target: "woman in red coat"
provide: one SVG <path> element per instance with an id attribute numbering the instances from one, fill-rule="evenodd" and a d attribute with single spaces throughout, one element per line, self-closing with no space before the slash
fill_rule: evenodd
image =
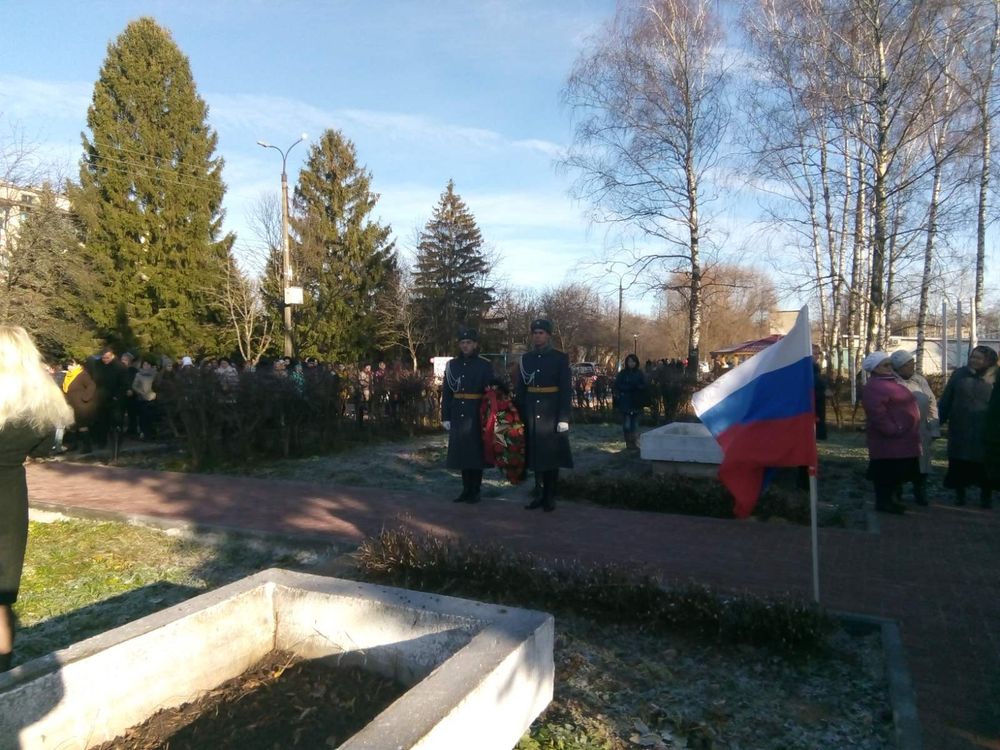
<path id="1" fill-rule="evenodd" d="M 895 377 L 889 355 L 884 352 L 873 352 L 864 359 L 862 367 L 870 375 L 863 392 L 863 403 L 867 418 L 866 434 L 869 456 L 868 478 L 873 482 L 876 499 L 876 511 L 898 513 L 904 512 L 905 506 L 897 500 L 898 492 L 904 483 L 919 480 L 919 459 L 921 452 L 919 407 L 913 393 Z"/>

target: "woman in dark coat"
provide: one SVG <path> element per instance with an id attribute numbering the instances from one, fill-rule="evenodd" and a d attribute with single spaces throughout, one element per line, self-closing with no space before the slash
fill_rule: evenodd
<path id="1" fill-rule="evenodd" d="M 542 478 L 542 494 L 525 507 L 529 510 L 541 508 L 549 512 L 555 510 L 555 496 L 559 468 L 572 468 L 573 464 L 568 437 L 573 395 L 568 355 L 553 348 L 551 344 L 552 323 L 545 319 L 537 319 L 531 323 L 532 348 L 520 357 L 515 386 L 515 401 L 525 426 L 527 467 Z"/>
<path id="2" fill-rule="evenodd" d="M 1000 486 L 1000 382 L 994 382 L 984 424 L 983 435 L 984 464 L 986 468 L 987 476 L 991 487 Z"/>
<path id="3" fill-rule="evenodd" d="M 967 366 L 957 369 L 950 378 L 938 406 L 940 424 L 949 423 L 948 442 L 948 468 L 944 481 L 945 486 L 955 491 L 955 505 L 965 505 L 967 486 L 980 487 L 980 502 L 985 509 L 991 506 L 991 484 L 986 472 L 983 442 L 983 431 L 988 405 L 996 377 L 998 354 L 988 346 L 977 346 L 970 353 Z"/>
<path id="4" fill-rule="evenodd" d="M 461 328 L 458 333 L 459 356 L 452 359 L 446 364 L 442 393 L 442 425 L 449 433 L 446 467 L 462 471 L 463 490 L 453 501 L 473 504 L 479 502 L 482 479 L 485 466 L 480 408 L 485 388 L 495 381 L 492 365 L 489 361 L 479 355 L 478 334 L 474 328 Z"/>
<path id="5" fill-rule="evenodd" d="M 30 455 L 42 455 L 52 450 L 56 428 L 68 425 L 72 420 L 72 413 L 59 389 L 45 371 L 40 354 L 24 329 L 13 326 L 0 326 L 0 672 L 9 669 L 12 661 L 14 626 L 12 606 L 18 595 L 28 531 L 28 503 L 24 461 Z"/>
<path id="6" fill-rule="evenodd" d="M 640 367 L 638 357 L 634 354 L 628 354 L 624 362 L 624 367 L 617 375 L 614 386 L 614 393 L 617 407 L 624 417 L 623 429 L 626 448 L 631 449 L 638 448 L 638 430 L 639 418 L 645 405 L 646 381 L 644 374 Z"/>

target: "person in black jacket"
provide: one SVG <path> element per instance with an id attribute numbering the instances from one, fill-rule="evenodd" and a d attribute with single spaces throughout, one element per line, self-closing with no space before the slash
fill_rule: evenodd
<path id="1" fill-rule="evenodd" d="M 624 438 L 627 450 L 638 448 L 638 427 L 640 415 L 645 404 L 646 388 L 646 380 L 636 355 L 632 353 L 625 358 L 623 369 L 617 375 L 614 386 L 614 394 L 617 407 L 623 416 L 623 426 Z"/>
<path id="2" fill-rule="evenodd" d="M 542 478 L 542 494 L 525 507 L 529 510 L 541 508 L 549 512 L 555 510 L 555 496 L 559 468 L 572 468 L 573 464 L 568 436 L 573 392 L 568 355 L 553 348 L 551 344 L 552 322 L 543 318 L 531 322 L 532 348 L 520 357 L 515 386 L 515 404 L 519 410 L 525 426 L 527 467 Z"/>
<path id="3" fill-rule="evenodd" d="M 0 673 L 12 667 L 14 631 L 13 605 L 18 596 L 28 533 L 28 497 L 24 462 L 27 456 L 43 455 L 51 451 L 56 430 L 71 423 L 74 416 L 62 393 L 43 368 L 41 356 L 24 328 L 0 325 Z"/>
<path id="4" fill-rule="evenodd" d="M 117 358 L 114 349 L 109 346 L 103 349 L 98 357 L 88 359 L 86 368 L 96 386 L 96 397 L 97 407 L 96 414 L 91 430 L 94 443 L 99 447 L 106 446 L 109 430 L 122 428 L 124 421 L 125 398 L 131 387 L 126 366 Z"/>
<path id="5" fill-rule="evenodd" d="M 452 359 L 446 364 L 442 393 L 442 426 L 449 432 L 448 449 L 446 465 L 449 469 L 459 469 L 462 474 L 463 490 L 453 501 L 473 504 L 479 502 L 482 479 L 485 466 L 480 408 L 485 387 L 495 381 L 492 364 L 479 355 L 477 330 L 470 328 L 461 328 L 458 333 L 459 356 Z"/>

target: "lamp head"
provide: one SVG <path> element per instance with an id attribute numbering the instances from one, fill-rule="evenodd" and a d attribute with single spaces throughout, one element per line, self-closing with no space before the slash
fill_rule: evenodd
<path id="1" fill-rule="evenodd" d="M 258 140 L 256 144 L 262 147 L 269 148 L 270 146 L 271 145 L 261 140 Z"/>

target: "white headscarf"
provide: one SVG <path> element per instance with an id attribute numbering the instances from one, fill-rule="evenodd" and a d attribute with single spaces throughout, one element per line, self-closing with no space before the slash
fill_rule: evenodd
<path id="1" fill-rule="evenodd" d="M 895 370 L 898 370 L 906 364 L 914 359 L 914 354 L 906 350 L 901 350 L 894 351 L 890 357 L 892 365 Z"/>
<path id="2" fill-rule="evenodd" d="M 890 359 L 890 355 L 883 351 L 875 351 L 865 357 L 862 362 L 862 369 L 869 373 L 873 372 L 876 367 L 886 360 Z"/>

